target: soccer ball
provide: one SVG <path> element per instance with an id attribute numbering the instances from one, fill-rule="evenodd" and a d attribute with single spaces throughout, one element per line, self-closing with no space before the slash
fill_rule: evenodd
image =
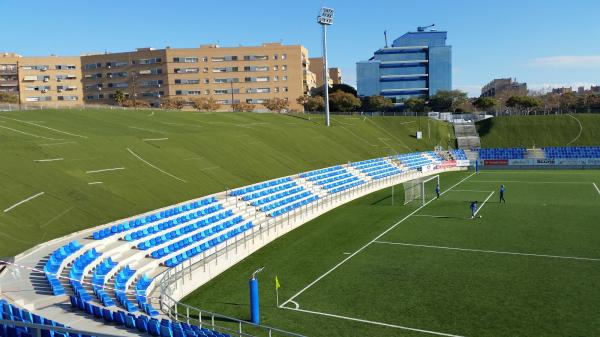
<path id="1" fill-rule="evenodd" d="M 482 218 L 482 215 L 480 215 L 479 218 Z"/>

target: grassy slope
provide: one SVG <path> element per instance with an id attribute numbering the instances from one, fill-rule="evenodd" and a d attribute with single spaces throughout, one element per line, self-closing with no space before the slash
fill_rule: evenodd
<path id="1" fill-rule="evenodd" d="M 578 122 L 568 115 L 554 115 L 550 116 L 507 116 L 489 119 L 476 124 L 481 137 L 482 147 L 521 147 L 565 146 L 578 136 L 580 130 Z M 583 128 L 580 138 L 571 144 L 572 146 L 583 145 L 600 145 L 600 114 L 576 114 L 574 115 L 581 123 Z"/>
<path id="2" fill-rule="evenodd" d="M 493 254 L 377 244 L 372 244 L 295 299 L 304 309 L 466 336 L 592 336 L 600 330 L 597 308 L 600 303 L 598 262 Z M 449 192 L 416 214 L 445 215 L 449 218 L 411 217 L 382 237 L 381 241 L 568 256 L 600 258 L 600 232 L 594 224 L 598 196 L 590 181 L 600 181 L 600 174 L 594 171 L 526 172 L 494 172 L 484 171 L 459 185 L 456 192 Z M 274 276 L 278 275 L 281 284 L 280 299 L 284 301 L 348 256 L 346 252 L 354 252 L 410 212 L 414 208 L 390 205 L 390 189 L 370 195 L 343 206 L 309 223 L 269 245 L 224 273 L 188 297 L 186 303 L 241 318 L 248 318 L 247 276 L 258 266 L 267 266 L 260 275 L 263 323 L 314 336 L 426 336 L 421 334 L 275 308 Z M 464 219 L 469 214 L 468 201 L 475 199 L 483 200 L 489 193 L 472 190 L 490 191 L 498 189 L 499 181 L 507 185 L 507 204 L 498 204 L 496 193 L 479 213 L 485 217 L 475 221 Z M 455 173 L 442 176 L 442 191 L 469 173 Z M 575 184 L 516 183 L 516 181 L 579 181 Z"/>
<path id="3" fill-rule="evenodd" d="M 7 244 L 0 245 L 0 256 L 14 255 L 38 243 L 82 229 L 189 199 L 235 187 L 330 165 L 388 155 L 393 153 L 432 149 L 436 144 L 447 146 L 452 133 L 447 124 L 431 121 L 431 139 L 417 140 L 413 136 L 417 130 L 427 131 L 427 120 L 422 118 L 387 117 L 365 118 L 334 115 L 331 128 L 323 127 L 323 116 L 291 116 L 272 114 L 197 113 L 172 111 L 64 110 L 38 110 L 22 112 L 0 113 L 0 239 Z M 161 169 L 186 181 L 182 182 L 157 171 L 132 156 L 125 148 L 129 148 Z M 39 192 L 45 194 L 5 213 L 1 210 Z M 113 168 L 124 166 L 125 170 L 86 174 L 86 171 Z M 55 162 L 33 162 L 37 159 L 65 158 Z M 169 138 L 161 141 L 143 141 L 156 138 Z M 100 185 L 87 185 L 100 180 Z"/>

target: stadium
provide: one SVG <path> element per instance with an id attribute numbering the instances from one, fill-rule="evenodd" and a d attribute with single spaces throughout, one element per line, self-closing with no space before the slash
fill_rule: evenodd
<path id="1" fill-rule="evenodd" d="M 61 335 L 244 336 L 422 336 L 586 335 L 597 329 L 598 235 L 597 218 L 600 148 L 594 145 L 600 120 L 594 115 L 579 115 L 583 129 L 570 128 L 569 116 L 496 117 L 493 126 L 478 123 L 478 129 L 487 128 L 480 150 L 442 150 L 455 140 L 450 124 L 429 119 L 431 138 L 417 139 L 412 135 L 428 126 L 428 117 L 332 116 L 333 127 L 324 127 L 324 116 L 253 113 L 205 113 L 153 110 L 68 109 L 2 112 L 0 130 L 3 157 L 2 174 L 2 250 L 4 265 L 0 279 L 4 336 Z M 544 132 L 527 135 L 543 147 L 526 149 L 515 128 L 504 128 L 516 118 L 524 130 L 543 123 L 562 126 L 553 137 Z M 253 324 L 249 309 L 248 281 L 261 266 L 256 278 L 260 281 L 260 324 Z M 506 203 L 498 203 L 498 186 L 506 185 Z M 479 201 L 475 219 L 470 218 L 469 202 Z M 493 147 L 497 140 L 512 139 L 512 147 Z M 31 328 L 42 323 L 46 329 Z"/>

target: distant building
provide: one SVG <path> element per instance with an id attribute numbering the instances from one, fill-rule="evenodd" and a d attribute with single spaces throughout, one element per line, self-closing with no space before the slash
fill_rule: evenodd
<path id="1" fill-rule="evenodd" d="M 527 83 L 520 83 L 515 80 L 511 78 L 501 78 L 499 79 L 495 79 L 490 82 L 484 86 L 481 90 L 481 97 L 497 97 L 502 96 L 506 94 L 515 95 L 527 95 Z"/>
<path id="2" fill-rule="evenodd" d="M 71 106 L 83 104 L 83 94 L 81 82 L 81 60 L 79 56 L 71 57 L 58 56 L 26 57 L 12 53 L 0 54 L 0 91 L 18 94 L 19 100 L 22 104 L 33 106 Z"/>
<path id="3" fill-rule="evenodd" d="M 580 94 L 584 94 L 585 92 L 585 87 L 583 86 L 579 86 L 577 90 L 577 93 Z"/>
<path id="4" fill-rule="evenodd" d="M 375 51 L 374 56 L 367 61 L 361 61 L 357 63 L 357 87 L 359 96 L 369 96 L 382 95 L 390 98 L 395 102 L 400 104 L 402 100 L 412 97 L 429 97 L 441 90 L 452 90 L 451 69 L 452 65 L 451 56 L 451 46 L 446 44 L 447 32 L 441 31 L 426 30 L 420 27 L 417 32 L 409 32 L 394 40 L 391 47 L 385 47 Z"/>
<path id="5" fill-rule="evenodd" d="M 315 74 L 316 87 L 321 87 L 323 84 L 323 61 L 322 57 L 309 58 L 310 63 L 309 70 Z M 329 86 L 332 86 L 334 84 L 343 84 L 342 78 L 341 69 L 333 67 L 329 67 Z"/>
<path id="6" fill-rule="evenodd" d="M 590 88 L 590 92 L 595 93 L 600 93 L 600 86 L 591 86 Z"/>
<path id="7" fill-rule="evenodd" d="M 573 91 L 571 87 L 562 87 L 560 88 L 553 88 L 552 90 L 552 94 L 562 94 L 574 92 Z"/>

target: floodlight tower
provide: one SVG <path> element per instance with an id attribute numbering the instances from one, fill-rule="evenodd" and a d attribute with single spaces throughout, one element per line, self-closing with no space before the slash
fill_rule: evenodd
<path id="1" fill-rule="evenodd" d="M 334 10 L 326 7 L 322 7 L 318 16 L 317 21 L 322 27 L 322 33 L 323 55 L 323 75 L 324 97 L 324 103 L 326 119 L 326 126 L 330 127 L 329 95 L 328 84 L 328 73 L 327 50 L 327 26 L 332 25 L 333 23 L 333 18 Z"/>

